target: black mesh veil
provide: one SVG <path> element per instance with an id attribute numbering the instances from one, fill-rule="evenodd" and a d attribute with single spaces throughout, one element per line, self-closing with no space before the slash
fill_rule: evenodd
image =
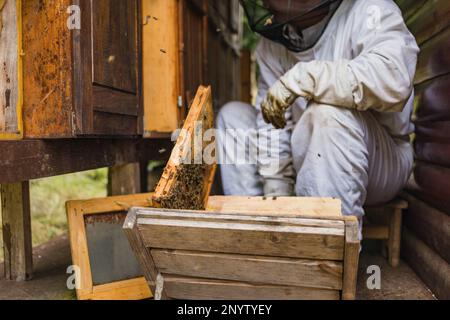
<path id="1" fill-rule="evenodd" d="M 295 52 L 299 52 L 307 50 L 314 46 L 320 38 L 325 30 L 329 22 L 342 2 L 341 0 L 303 1 L 305 4 L 305 9 L 298 11 L 298 7 L 302 5 L 302 0 L 274 0 L 270 1 L 260 0 L 240 0 L 247 16 L 250 28 L 255 32 L 260 34 L 264 37 L 283 45 L 288 49 Z"/>

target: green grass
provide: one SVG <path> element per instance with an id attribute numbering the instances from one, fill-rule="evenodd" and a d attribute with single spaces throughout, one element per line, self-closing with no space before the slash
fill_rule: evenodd
<path id="1" fill-rule="evenodd" d="M 70 200 L 87 199 L 107 196 L 107 168 L 97 170 L 67 175 L 44 179 L 32 181 L 30 187 L 32 224 L 33 246 L 39 245 L 67 232 L 67 222 L 65 208 L 66 201 Z M 3 260 L 3 244 L 0 247 L 0 261 Z M 2 241 L 1 228 L 1 213 L 0 216 L 0 242 Z"/>

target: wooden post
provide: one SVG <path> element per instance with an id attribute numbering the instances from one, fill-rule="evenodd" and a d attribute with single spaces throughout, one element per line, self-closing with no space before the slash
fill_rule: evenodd
<path id="1" fill-rule="evenodd" d="M 109 196 L 122 195 L 136 194 L 141 192 L 141 169 L 139 163 L 133 163 L 125 165 L 113 167 L 109 169 L 108 182 L 108 192 Z"/>
<path id="2" fill-rule="evenodd" d="M 400 262 L 401 237 L 402 225 L 402 208 L 396 208 L 394 212 L 390 218 L 389 230 L 388 251 L 389 264 L 394 268 L 399 266 Z"/>
<path id="3" fill-rule="evenodd" d="M 357 219 L 352 219 L 346 220 L 345 238 L 344 267 L 343 287 L 342 296 L 342 300 L 356 300 L 356 292 L 358 271 L 360 250 L 360 242 L 358 237 L 358 233 L 359 227 Z"/>
<path id="4" fill-rule="evenodd" d="M 32 255 L 31 220 L 30 211 L 29 182 L 22 182 L 24 183 L 6 184 L 1 186 L 1 197 L 2 209 L 3 231 L 5 277 L 8 280 L 23 281 L 32 279 L 33 264 Z"/>

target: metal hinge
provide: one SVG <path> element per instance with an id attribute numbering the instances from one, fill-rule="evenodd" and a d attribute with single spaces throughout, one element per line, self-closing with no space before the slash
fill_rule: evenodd
<path id="1" fill-rule="evenodd" d="M 180 110 L 183 106 L 183 98 L 180 94 L 180 96 L 178 96 L 178 108 L 180 108 Z"/>

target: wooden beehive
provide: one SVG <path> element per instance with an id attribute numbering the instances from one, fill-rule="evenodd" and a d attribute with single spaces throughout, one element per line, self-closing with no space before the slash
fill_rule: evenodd
<path id="1" fill-rule="evenodd" d="M 359 252 L 358 221 L 353 217 L 341 217 L 340 212 L 340 201 L 331 199 L 314 199 L 288 198 L 267 200 L 262 198 L 213 197 L 208 211 L 166 210 L 138 208 L 130 209 L 124 228 L 133 249 L 140 262 L 146 278 L 157 299 L 170 299 L 267 300 L 290 299 L 323 300 L 355 299 Z M 271 206 L 279 200 L 290 206 L 281 206 L 269 213 Z M 217 209 L 225 202 L 229 208 L 222 210 Z"/>
<path id="2" fill-rule="evenodd" d="M 131 136 L 140 134 L 142 129 L 142 116 L 140 68 L 140 0 L 102 0 L 96 1 L 82 0 L 74 2 L 69 0 L 29 0 L 25 1 L 1 0 L 3 6 L 0 16 L 3 21 L 0 37 L 0 61 L 2 65 L 0 76 L 0 139 L 27 138 L 70 138 L 82 136 L 100 136 L 104 135 Z"/>

